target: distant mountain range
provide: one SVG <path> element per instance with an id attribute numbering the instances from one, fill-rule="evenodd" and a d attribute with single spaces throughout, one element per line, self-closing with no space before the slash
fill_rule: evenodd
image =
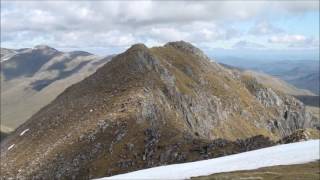
<path id="1" fill-rule="evenodd" d="M 309 90 L 315 94 L 319 95 L 319 89 L 320 85 L 319 83 L 320 79 L 319 72 L 319 61 L 313 60 L 303 60 L 271 61 L 251 60 L 229 57 L 219 59 L 219 62 L 244 69 L 249 69 L 260 72 L 263 72 L 279 78 L 299 88 Z"/>
<path id="2" fill-rule="evenodd" d="M 307 111 L 311 113 L 314 116 L 319 118 L 320 116 L 320 102 L 319 95 L 315 94 L 312 92 L 308 90 L 304 89 L 300 89 L 277 77 L 269 75 L 265 73 L 251 70 L 247 70 L 242 68 L 236 67 L 222 63 L 219 63 L 222 65 L 227 68 L 237 72 L 245 76 L 249 76 L 265 86 L 282 93 L 288 94 L 293 96 L 301 101 L 306 105 Z"/>
<path id="3" fill-rule="evenodd" d="M 24 122 L 43 107 L 49 103 L 59 95 L 67 87 L 81 80 L 96 71 L 99 67 L 108 62 L 110 58 L 102 58 L 83 51 L 65 52 L 61 52 L 53 48 L 44 45 L 40 45 L 33 48 L 17 49 L 18 50 L 1 48 L 1 131 L 6 132 L 12 131 Z"/>
<path id="4" fill-rule="evenodd" d="M 75 76 L 79 76 L 77 68 L 88 61 L 82 69 L 95 62 L 101 65 L 95 72 L 82 80 L 69 86 L 60 94 L 54 93 L 56 97 L 34 114 L 1 142 L 1 175 L 3 179 L 89 179 L 114 175 L 157 166 L 207 159 L 256 149 L 282 143 L 288 143 L 313 138 L 313 134 L 318 134 L 320 127 L 319 119 L 310 114 L 303 103 L 295 98 L 291 94 L 301 93 L 306 95 L 310 92 L 292 88 L 288 85 L 282 85 L 281 80 L 271 80 L 266 76 L 227 67 L 211 61 L 201 50 L 189 43 L 182 41 L 168 43 L 160 47 L 149 48 L 142 44 L 135 44 L 123 53 L 114 56 L 109 62 L 109 58 L 99 59 L 94 56 L 82 53 L 74 58 L 61 58 L 61 53 L 47 47 L 35 48 L 36 57 L 51 56 L 46 61 L 38 59 L 31 63 L 32 67 L 17 73 L 13 71 L 29 63 L 17 61 L 12 55 L 15 61 L 5 60 L 3 73 L 5 86 L 9 102 L 23 102 L 25 106 L 29 99 L 33 100 L 27 104 L 31 106 L 51 93 L 43 91 L 51 87 L 58 87 L 57 82 L 74 76 L 67 74 L 71 70 Z M 11 88 L 19 84 L 20 88 Z M 43 92 L 43 97 L 37 94 Z"/>

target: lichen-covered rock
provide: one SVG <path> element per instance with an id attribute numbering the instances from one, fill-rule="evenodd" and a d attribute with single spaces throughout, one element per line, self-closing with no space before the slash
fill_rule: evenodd
<path id="1" fill-rule="evenodd" d="M 278 106 L 278 107 L 282 105 L 283 103 L 283 101 L 281 99 L 272 89 L 268 88 L 259 88 L 261 89 L 257 89 L 255 96 L 263 105 L 267 107 Z"/>
<path id="2" fill-rule="evenodd" d="M 286 136 L 278 141 L 278 143 L 284 144 L 297 142 L 304 141 L 314 138 L 312 134 L 312 132 L 310 132 L 310 129 L 300 129 L 298 130 L 297 130 L 291 134 L 287 136 Z M 314 132 L 318 134 L 316 135 L 319 136 L 319 130 L 318 132 Z M 316 137 L 318 138 L 320 137 Z"/>

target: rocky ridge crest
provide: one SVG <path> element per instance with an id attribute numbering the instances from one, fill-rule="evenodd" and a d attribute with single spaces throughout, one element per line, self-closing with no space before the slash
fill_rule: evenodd
<path id="1" fill-rule="evenodd" d="M 315 127 L 305 111 L 303 104 L 292 98 L 267 88 L 256 82 L 234 74 L 216 63 L 211 63 L 200 50 L 190 44 L 181 41 L 169 43 L 163 47 L 148 48 L 142 44 L 134 45 L 125 52 L 118 55 L 92 75 L 80 82 L 68 88 L 50 104 L 37 113 L 18 129 L 1 144 L 1 171 L 4 178 L 26 178 L 45 179 L 50 178 L 87 179 L 117 174 L 160 165 L 198 160 L 236 153 L 272 145 L 275 141 L 293 133 L 298 129 Z M 20 134 L 28 129 L 24 135 Z"/>

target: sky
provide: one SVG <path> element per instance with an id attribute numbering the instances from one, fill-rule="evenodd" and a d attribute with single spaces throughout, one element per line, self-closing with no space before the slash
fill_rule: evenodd
<path id="1" fill-rule="evenodd" d="M 27 1 L 1 1 L 1 47 L 12 48 L 20 48 L 33 47 L 40 44 L 45 44 L 61 50 L 69 51 L 74 50 L 82 50 L 102 55 L 119 53 L 136 43 L 143 43 L 150 47 L 163 45 L 167 42 L 182 40 L 190 42 L 200 48 L 211 57 L 230 56 L 238 56 L 254 58 L 276 58 L 281 59 L 289 57 L 299 59 L 319 59 L 319 0 L 280 0 L 264 1 L 260 0 L 234 1 L 184 1 L 180 0 L 170 1 L 145 1 L 141 0 L 133 1 L 67 1 L 59 0 L 35 1 L 29 0 Z"/>

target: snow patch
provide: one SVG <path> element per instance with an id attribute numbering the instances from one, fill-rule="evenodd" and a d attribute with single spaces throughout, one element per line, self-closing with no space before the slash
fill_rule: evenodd
<path id="1" fill-rule="evenodd" d="M 22 136 L 27 132 L 30 130 L 28 129 L 26 129 L 20 133 L 20 136 Z"/>
<path id="2" fill-rule="evenodd" d="M 11 59 L 14 55 L 9 55 L 9 56 L 1 58 L 1 61 L 0 62 L 2 63 Z"/>
<path id="3" fill-rule="evenodd" d="M 12 145 L 8 147 L 8 150 L 12 149 L 15 145 L 16 144 L 12 144 Z"/>
<path id="4" fill-rule="evenodd" d="M 3 62 L 9 60 L 9 58 L 4 58 L 0 61 Z"/>
<path id="5" fill-rule="evenodd" d="M 112 176 L 111 177 L 101 178 L 102 180 L 113 179 L 188 179 L 192 177 L 203 176 L 223 172 L 227 172 L 243 170 L 249 170 L 272 166 L 283 165 L 300 164 L 319 160 L 319 140 L 310 140 L 308 141 L 300 142 L 275 146 L 247 152 L 222 157 L 213 159 L 186 163 L 163 166 L 141 170 L 129 173 Z"/>

